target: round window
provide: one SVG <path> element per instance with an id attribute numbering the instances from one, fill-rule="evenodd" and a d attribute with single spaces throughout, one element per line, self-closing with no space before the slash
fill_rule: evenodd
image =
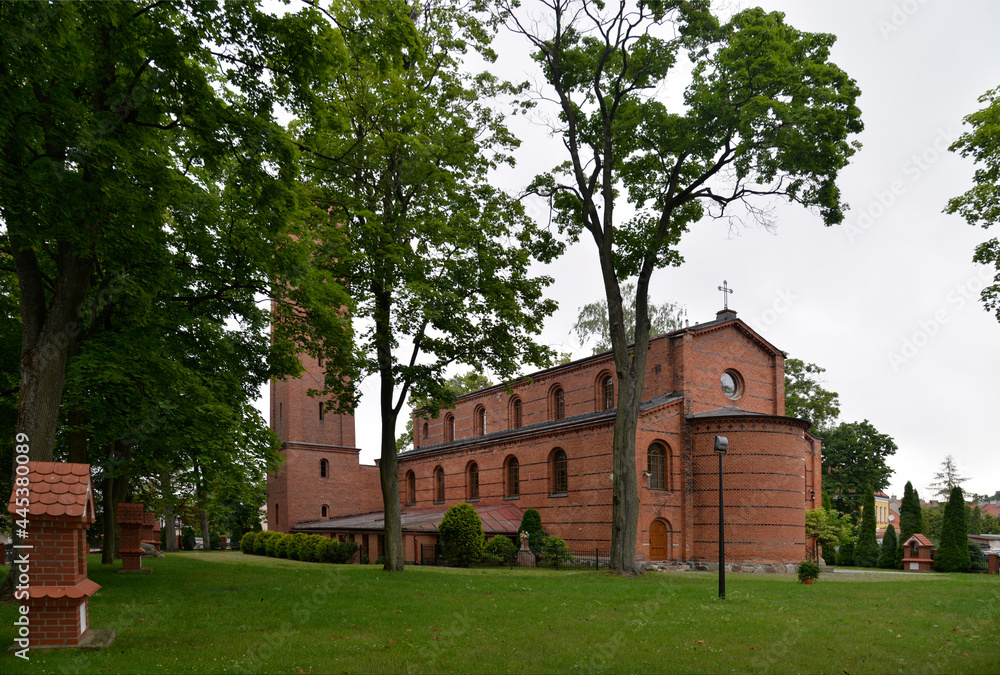
<path id="1" fill-rule="evenodd" d="M 726 371 L 721 376 L 721 385 L 723 393 L 730 399 L 735 400 L 739 398 L 741 394 L 740 376 L 734 371 Z"/>

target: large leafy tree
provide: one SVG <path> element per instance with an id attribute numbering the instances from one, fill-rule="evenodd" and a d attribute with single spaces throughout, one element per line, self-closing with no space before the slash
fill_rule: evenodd
<path id="1" fill-rule="evenodd" d="M 1000 87 L 987 92 L 978 100 L 986 107 L 967 116 L 964 121 L 973 128 L 965 133 L 949 148 L 965 157 L 972 157 L 977 166 L 973 178 L 974 186 L 963 194 L 950 200 L 946 209 L 947 213 L 960 215 L 971 225 L 989 228 L 1000 221 Z M 992 266 L 997 270 L 992 283 L 983 289 L 981 297 L 986 308 L 994 312 L 1000 321 L 1000 239 L 995 237 L 978 245 L 973 258 L 975 262 Z"/>
<path id="2" fill-rule="evenodd" d="M 590 0 L 542 0 L 530 3 L 500 0 L 501 15 L 508 27 L 528 40 L 544 81 L 538 99 L 552 103 L 555 113 L 550 122 L 566 149 L 566 161 L 534 180 L 530 190 L 551 201 L 558 224 L 573 240 L 584 234 L 594 241 L 606 297 L 610 335 L 619 388 L 613 443 L 611 567 L 625 573 L 636 574 L 635 553 L 639 510 L 635 457 L 635 436 L 651 328 L 648 298 L 651 275 L 657 268 L 682 262 L 677 246 L 683 231 L 705 217 L 766 217 L 767 199 L 778 196 L 814 209 L 828 226 L 843 221 L 843 208 L 836 178 L 858 146 L 849 137 L 861 131 L 857 84 L 828 59 L 834 36 L 801 32 L 786 24 L 782 14 L 753 9 L 739 12 L 724 24 L 711 14 L 707 0 L 642 2 Z M 659 94 L 674 81 L 675 65 L 686 55 L 695 63 L 681 102 L 667 104 Z M 625 306 L 635 305 L 633 351 L 625 318 Z M 623 300 L 622 282 L 635 278 L 635 299 Z M 628 204 L 633 215 L 626 219 L 617 214 Z"/>
<path id="3" fill-rule="evenodd" d="M 558 251 L 555 241 L 526 217 L 519 202 L 493 186 L 489 172 L 506 161 L 516 141 L 484 100 L 502 86 L 488 75 L 467 76 L 459 65 L 472 48 L 489 60 L 491 31 L 460 3 L 447 0 L 413 3 L 392 0 L 378 3 L 335 2 L 327 10 L 343 34 L 350 57 L 348 68 L 316 92 L 328 103 L 328 114 L 303 116 L 298 126 L 317 200 L 329 214 L 312 235 L 324 245 L 317 261 L 351 286 L 354 318 L 359 322 L 357 372 L 377 375 L 381 416 L 381 483 L 385 514 L 385 570 L 403 571 L 395 428 L 408 394 L 428 401 L 431 415 L 455 399 L 444 372 L 449 365 L 458 361 L 508 380 L 522 362 L 547 365 L 550 351 L 532 341 L 555 304 L 542 296 L 549 279 L 528 274 L 533 258 L 547 260 Z"/>
<path id="4" fill-rule="evenodd" d="M 809 420 L 813 425 L 811 432 L 823 436 L 833 425 L 840 413 L 839 393 L 825 390 L 821 382 L 821 376 L 826 370 L 818 366 L 798 359 L 790 358 L 785 360 L 785 414 L 789 416 Z"/>
<path id="5" fill-rule="evenodd" d="M 826 433 L 823 449 L 823 488 L 831 493 L 834 506 L 839 512 L 851 515 L 855 520 L 859 516 L 863 499 L 868 490 L 883 490 L 887 485 L 893 471 L 886 463 L 887 458 L 895 453 L 898 448 L 892 438 L 879 432 L 867 419 L 861 422 L 842 423 Z"/>
<path id="6" fill-rule="evenodd" d="M 595 339 L 591 353 L 598 354 L 612 349 L 609 325 L 609 316 L 606 298 L 595 302 L 586 304 L 580 308 L 577 320 L 572 327 L 582 347 L 590 339 Z M 648 303 L 648 310 L 651 336 L 661 335 L 683 327 L 687 311 L 678 304 L 666 302 L 659 305 Z M 623 306 L 623 317 L 626 328 L 626 339 L 630 344 L 635 338 L 635 306 L 627 302 Z M 623 299 L 635 298 L 635 284 L 629 281 L 622 284 Z"/>

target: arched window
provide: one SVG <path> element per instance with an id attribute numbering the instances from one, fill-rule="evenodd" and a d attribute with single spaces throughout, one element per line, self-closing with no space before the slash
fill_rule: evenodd
<path id="1" fill-rule="evenodd" d="M 275 502 L 275 523 L 276 525 L 280 523 L 280 513 L 279 504 Z"/>
<path id="2" fill-rule="evenodd" d="M 550 490 L 552 494 L 562 494 L 568 492 L 568 467 L 567 456 L 564 450 L 558 448 L 550 455 L 550 471 L 551 479 Z"/>
<path id="3" fill-rule="evenodd" d="M 328 506 L 326 505 L 322 505 L 321 512 L 322 517 L 325 518 L 328 516 Z"/>
<path id="4" fill-rule="evenodd" d="M 486 431 L 486 409 L 482 406 L 478 406 L 475 412 L 475 434 L 479 436 L 485 435 Z"/>
<path id="5" fill-rule="evenodd" d="M 427 422 L 423 422 L 422 433 L 422 437 L 427 440 L 429 433 L 429 426 Z"/>
<path id="6" fill-rule="evenodd" d="M 611 375 L 608 375 L 603 378 L 601 390 L 603 405 L 603 410 L 610 410 L 615 407 L 614 380 Z"/>
<path id="7" fill-rule="evenodd" d="M 412 504 L 416 503 L 415 475 L 413 471 L 408 471 L 406 475 L 407 503 Z"/>
<path id="8" fill-rule="evenodd" d="M 647 458 L 647 473 L 649 473 L 648 482 L 648 488 L 653 489 L 662 490 L 666 489 L 665 473 L 666 455 L 664 447 L 658 443 L 654 443 L 648 447 Z"/>
<path id="9" fill-rule="evenodd" d="M 522 427 L 522 403 L 520 398 L 516 398 L 512 401 L 511 408 L 511 427 L 514 429 L 518 429 Z"/>
<path id="10" fill-rule="evenodd" d="M 320 401 L 319 404 L 319 419 L 321 422 L 324 418 L 324 402 Z"/>
<path id="11" fill-rule="evenodd" d="M 320 464 L 320 474 L 321 478 L 328 478 L 328 461 L 325 459 L 321 459 Z"/>
<path id="12" fill-rule="evenodd" d="M 472 462 L 468 465 L 466 474 L 467 494 L 467 500 L 479 500 L 479 472 L 477 462 Z"/>
<path id="13" fill-rule="evenodd" d="M 434 470 L 435 486 L 435 502 L 444 502 L 445 498 L 445 478 L 443 468 L 439 466 Z"/>
<path id="14" fill-rule="evenodd" d="M 551 403 L 552 419 L 557 420 L 562 420 L 565 416 L 565 395 L 563 389 L 560 387 L 556 387 L 551 394 Z"/>
<path id="15" fill-rule="evenodd" d="M 516 457 L 511 457 L 506 461 L 505 472 L 505 497 L 517 497 L 520 495 L 519 482 L 519 464 Z"/>
<path id="16" fill-rule="evenodd" d="M 454 415 L 448 414 L 445 419 L 445 442 L 453 442 L 455 439 L 455 420 Z"/>

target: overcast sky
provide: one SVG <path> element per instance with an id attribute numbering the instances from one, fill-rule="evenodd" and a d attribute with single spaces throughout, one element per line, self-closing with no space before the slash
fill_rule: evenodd
<path id="1" fill-rule="evenodd" d="M 1000 447 L 989 422 L 996 419 L 1000 373 L 1000 322 L 982 308 L 978 293 L 991 277 L 988 269 L 970 262 L 976 245 L 998 233 L 973 228 L 957 217 L 941 213 L 948 199 L 970 188 L 973 164 L 946 150 L 963 130 L 962 117 L 980 108 L 977 98 L 1000 83 L 1000 51 L 996 46 L 1000 3 L 951 1 L 852 2 L 792 0 L 750 3 L 786 13 L 786 21 L 800 30 L 831 33 L 838 37 L 831 59 L 859 83 L 864 124 L 863 147 L 840 177 L 840 188 L 851 208 L 844 225 L 826 229 L 817 216 L 800 208 L 776 203 L 774 233 L 751 227 L 733 233 L 727 224 L 705 219 L 680 241 L 685 264 L 654 273 L 650 300 L 684 304 L 691 323 L 710 321 L 723 304 L 718 287 L 725 279 L 734 290 L 729 304 L 748 325 L 790 356 L 825 367 L 825 387 L 841 394 L 842 421 L 866 420 L 895 440 L 900 449 L 888 462 L 895 471 L 888 492 L 900 495 L 907 479 L 927 498 L 934 474 L 947 454 L 954 455 L 970 491 L 991 494 L 1000 488 Z M 543 271 L 556 279 L 549 292 L 561 309 L 549 319 L 541 340 L 578 358 L 590 354 L 569 333 L 581 305 L 604 297 L 598 274 L 580 272 L 597 267 L 593 242 L 583 241 Z M 538 169 L 563 160 L 562 147 L 539 126 L 516 126 L 525 143 L 519 159 L 523 168 L 501 178 L 513 192 L 524 186 Z M 361 382 L 364 396 L 355 421 L 362 462 L 373 463 L 379 449 L 376 381 Z M 524 46 L 509 35 L 498 44 L 508 78 L 524 79 Z"/>

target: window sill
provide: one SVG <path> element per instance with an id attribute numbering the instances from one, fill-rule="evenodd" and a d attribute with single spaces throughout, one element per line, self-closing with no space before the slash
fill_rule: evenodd
<path id="1" fill-rule="evenodd" d="M 568 497 L 568 493 L 564 492 L 560 492 L 562 493 L 556 493 L 548 495 L 549 498 L 564 498 Z"/>
<path id="2" fill-rule="evenodd" d="M 503 501 L 508 501 L 519 500 L 520 496 L 509 496 L 503 498 Z"/>
<path id="3" fill-rule="evenodd" d="M 416 502 L 407 502 L 403 505 L 408 506 L 415 506 Z"/>
<path id="4" fill-rule="evenodd" d="M 477 503 L 480 501 L 479 498 L 475 498 L 473 499 L 469 499 L 465 500 L 467 504 L 468 503 Z"/>
<path id="5" fill-rule="evenodd" d="M 435 501 L 432 503 L 436 505 L 440 504 L 444 504 L 446 502 L 442 500 L 440 501 Z"/>

